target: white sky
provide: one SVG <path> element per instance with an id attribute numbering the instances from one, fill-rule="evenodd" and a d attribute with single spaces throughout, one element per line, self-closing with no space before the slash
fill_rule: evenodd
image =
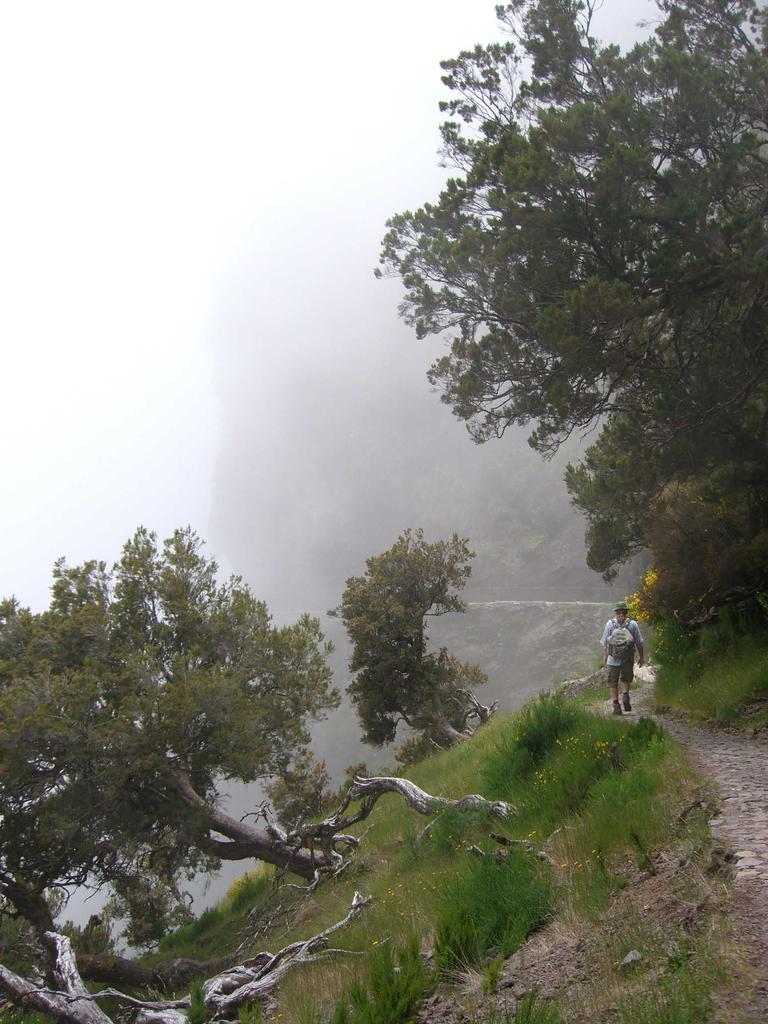
<path id="1" fill-rule="evenodd" d="M 63 553 L 72 564 L 93 556 L 112 561 L 139 522 L 164 535 L 188 521 L 207 537 L 231 381 L 240 373 L 231 353 L 258 333 L 253 319 L 234 328 L 239 310 L 229 297 L 251 289 L 268 323 L 283 309 L 302 313 L 307 342 L 342 300 L 359 316 L 362 291 L 352 295 L 357 274 L 369 285 L 385 216 L 433 197 L 444 174 L 437 168 L 439 59 L 497 36 L 492 2 L 485 0 L 328 0 L 324 3 L 205 2 L 32 1 L 0 3 L 0 128 L 4 153 L 0 169 L 0 315 L 2 439 L 0 446 L 0 595 L 14 594 L 38 611 L 46 605 L 52 562 Z M 646 3 L 606 0 L 603 35 L 629 39 Z M 394 291 L 380 284 L 378 294 L 390 326 L 377 325 L 377 335 L 398 331 Z M 281 361 L 281 342 L 262 339 L 264 359 Z M 330 295 L 323 281 L 336 265 L 337 289 Z M 300 330 L 282 345 L 302 349 Z M 242 393 L 249 390 L 248 376 L 235 382 Z"/>

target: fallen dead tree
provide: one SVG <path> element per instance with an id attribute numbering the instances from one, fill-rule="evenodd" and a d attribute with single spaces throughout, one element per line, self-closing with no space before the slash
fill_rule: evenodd
<path id="1" fill-rule="evenodd" d="M 472 809 L 480 809 L 502 819 L 509 817 L 517 809 L 505 801 L 490 801 L 477 794 L 471 794 L 455 799 L 430 794 L 406 778 L 387 776 L 375 777 L 355 776 L 342 804 L 333 814 L 320 822 L 307 824 L 289 834 L 288 839 L 315 848 L 319 846 L 322 859 L 318 865 L 313 885 L 316 885 L 326 864 L 331 863 L 335 871 L 342 870 L 346 863 L 336 847 L 338 843 L 352 848 L 359 846 L 359 840 L 343 831 L 366 819 L 370 814 L 379 798 L 388 793 L 399 794 L 415 812 L 426 816 L 439 815 L 448 810 L 466 811 Z M 350 803 L 360 800 L 360 807 L 350 815 L 346 813 Z M 434 819 L 421 833 L 420 838 L 424 838 L 434 824 Z"/>
<path id="2" fill-rule="evenodd" d="M 220 855 L 228 842 L 238 846 L 238 859 L 246 845 L 255 859 L 263 859 L 263 845 L 270 842 L 280 849 L 284 869 L 298 874 L 308 882 L 303 891 L 311 891 L 326 877 L 338 875 L 350 862 L 349 854 L 360 845 L 361 837 L 351 835 L 348 830 L 367 819 L 380 798 L 389 793 L 401 797 L 415 812 L 433 819 L 423 830 L 422 839 L 430 831 L 438 817 L 447 810 L 481 809 L 503 820 L 516 811 L 512 805 L 503 801 L 490 801 L 475 793 L 455 799 L 430 794 L 407 779 L 387 776 L 375 777 L 356 776 L 338 808 L 324 819 L 304 824 L 290 831 L 280 828 L 267 805 L 259 807 L 258 816 L 264 820 L 260 826 L 236 820 L 219 812 L 209 820 L 212 828 L 231 838 L 216 842 Z M 188 985 L 193 978 L 205 976 L 232 963 L 221 959 L 213 961 L 173 960 L 146 967 L 122 957 L 111 955 L 82 955 L 77 975 L 89 980 L 141 988 L 149 987 L 170 991 Z M 192 803 L 197 797 L 187 779 L 179 775 L 176 783 Z M 40 936 L 53 934 L 53 928 L 37 929 Z M 227 970 L 215 977 L 225 978 Z"/>
<path id="3" fill-rule="evenodd" d="M 52 959 L 51 973 L 55 986 L 21 977 L 0 964 L 0 987 L 14 1004 L 23 1009 L 33 1009 L 50 1015 L 69 1024 L 112 1024 L 112 1020 L 98 1005 L 98 1000 L 113 999 L 121 1008 L 121 1019 L 130 1018 L 137 1024 L 186 1024 L 191 995 L 176 1000 L 152 1001 L 139 999 L 109 987 L 91 995 L 85 987 L 69 939 L 59 933 L 47 932 L 43 938 Z M 308 939 L 290 944 L 274 953 L 262 952 L 207 980 L 203 987 L 203 1001 L 208 1018 L 227 1020 L 237 1017 L 239 1007 L 250 1003 L 263 1001 L 289 970 L 301 965 L 316 963 L 337 955 L 362 955 L 329 946 L 330 937 L 348 925 L 372 900 L 356 892 L 344 918 Z"/>
<path id="4" fill-rule="evenodd" d="M 290 831 L 283 830 L 274 818 L 267 804 L 260 807 L 258 817 L 265 819 L 262 827 L 234 819 L 220 810 L 212 811 L 195 792 L 188 778 L 178 772 L 176 783 L 184 799 L 209 814 L 209 828 L 228 838 L 222 841 L 208 836 L 202 848 L 224 859 L 242 859 L 245 851 L 251 856 L 277 865 L 314 882 L 320 872 L 337 872 L 344 864 L 344 851 L 355 850 L 359 845 L 359 838 L 349 834 L 347 830 L 367 818 L 380 797 L 386 793 L 394 793 L 401 796 L 411 808 L 423 815 L 435 814 L 450 808 L 461 810 L 480 808 L 505 819 L 516 809 L 504 801 L 490 801 L 474 793 L 455 800 L 429 794 L 407 779 L 387 776 L 375 777 L 356 776 L 339 808 L 321 821 L 306 823 Z M 349 805 L 360 800 L 359 808 L 348 814 Z"/>
<path id="5" fill-rule="evenodd" d="M 228 966 L 232 961 L 232 957 L 220 957 L 207 960 L 198 960 L 187 958 L 176 958 L 148 966 L 131 959 L 114 954 L 78 953 L 78 967 L 83 978 L 94 982 L 116 984 L 139 989 L 151 988 L 161 991 L 174 991 L 187 985 L 196 978 L 207 976 Z"/>

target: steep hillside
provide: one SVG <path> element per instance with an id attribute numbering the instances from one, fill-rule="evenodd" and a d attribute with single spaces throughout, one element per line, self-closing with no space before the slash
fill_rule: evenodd
<path id="1" fill-rule="evenodd" d="M 707 824 L 709 796 L 687 769 L 681 751 L 650 722 L 608 719 L 579 708 L 579 702 L 540 697 L 515 715 L 501 715 L 471 741 L 421 763 L 406 774 L 428 792 L 455 797 L 471 792 L 512 802 L 518 811 L 504 821 L 476 814 L 443 814 L 424 832 L 425 822 L 394 795 L 382 798 L 363 831 L 362 849 L 345 873 L 304 897 L 282 886 L 267 872 L 254 873 L 236 884 L 227 899 L 198 922 L 164 939 L 158 956 L 211 956 L 238 950 L 237 959 L 314 935 L 343 917 L 356 889 L 374 900 L 332 943 L 350 953 L 290 972 L 263 1010 L 269 1019 L 306 1024 L 313 1022 L 399 1022 L 413 1019 L 420 1005 L 420 1020 L 577 1021 L 600 1019 L 634 1022 L 704 1020 L 729 953 L 729 940 L 717 910 L 728 886 L 711 851 Z M 505 835 L 514 845 L 499 846 L 488 833 Z"/>

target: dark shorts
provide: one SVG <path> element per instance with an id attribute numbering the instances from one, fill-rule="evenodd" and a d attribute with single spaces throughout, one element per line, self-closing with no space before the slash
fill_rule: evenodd
<path id="1" fill-rule="evenodd" d="M 618 666 L 607 666 L 608 685 L 613 687 L 618 685 L 619 679 L 623 682 L 628 683 L 633 682 L 634 660 L 629 660 Z"/>

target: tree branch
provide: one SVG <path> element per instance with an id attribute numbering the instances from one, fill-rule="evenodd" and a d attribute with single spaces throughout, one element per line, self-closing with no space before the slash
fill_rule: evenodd
<path id="1" fill-rule="evenodd" d="M 396 777 L 358 777 L 354 779 L 351 791 L 353 799 L 364 797 L 377 799 L 386 792 L 396 793 L 404 798 L 410 807 L 425 816 L 433 815 L 437 811 L 452 809 L 461 811 L 473 808 L 483 809 L 500 818 L 509 817 L 517 811 L 513 805 L 503 801 L 490 801 L 477 794 L 467 795 L 455 800 L 430 794 L 423 790 L 407 779 Z"/>
<path id="2" fill-rule="evenodd" d="M 111 1019 L 97 1006 L 97 1000 L 109 998 L 138 1011 L 135 1018 L 137 1024 L 186 1024 L 188 1015 L 184 1012 L 190 1005 L 190 995 L 177 1000 L 161 1001 L 142 1000 L 111 988 L 92 994 L 88 992 L 81 977 L 69 939 L 61 934 L 49 932 L 44 935 L 44 942 L 52 949 L 55 959 L 53 971 L 59 990 L 45 988 L 19 976 L 0 964 L 0 986 L 14 1003 L 24 1008 L 30 1007 L 72 1024 L 112 1024 Z M 208 980 L 203 988 L 205 1006 L 210 1017 L 233 1017 L 241 1004 L 260 1000 L 296 965 L 314 963 L 331 956 L 343 954 L 347 951 L 329 948 L 328 940 L 331 935 L 345 927 L 371 902 L 372 897 L 363 897 L 356 891 L 346 917 L 306 940 L 292 943 L 274 953 L 263 952 Z"/>
<path id="3" fill-rule="evenodd" d="M 21 977 L 0 964 L 0 986 L 15 1004 L 22 1008 L 33 1008 L 69 1024 L 112 1024 L 111 1019 L 94 1003 L 79 974 L 69 939 L 57 933 L 47 932 L 43 937 L 45 943 L 51 950 L 55 958 L 53 972 L 57 983 L 61 985 L 61 991 L 52 990 Z"/>
<path id="4" fill-rule="evenodd" d="M 174 784 L 185 801 L 191 806 L 204 812 L 207 828 L 228 838 L 229 842 L 218 840 L 204 833 L 195 838 L 201 849 L 224 859 L 235 860 L 255 858 L 288 870 L 311 881 L 317 869 L 335 866 L 335 860 L 327 858 L 322 849 L 317 853 L 310 849 L 300 847 L 301 837 L 298 833 L 294 834 L 294 841 L 277 825 L 266 808 L 261 810 L 267 824 L 261 828 L 229 816 L 219 808 L 211 805 L 197 793 L 187 773 L 178 769 L 171 774 Z"/>

